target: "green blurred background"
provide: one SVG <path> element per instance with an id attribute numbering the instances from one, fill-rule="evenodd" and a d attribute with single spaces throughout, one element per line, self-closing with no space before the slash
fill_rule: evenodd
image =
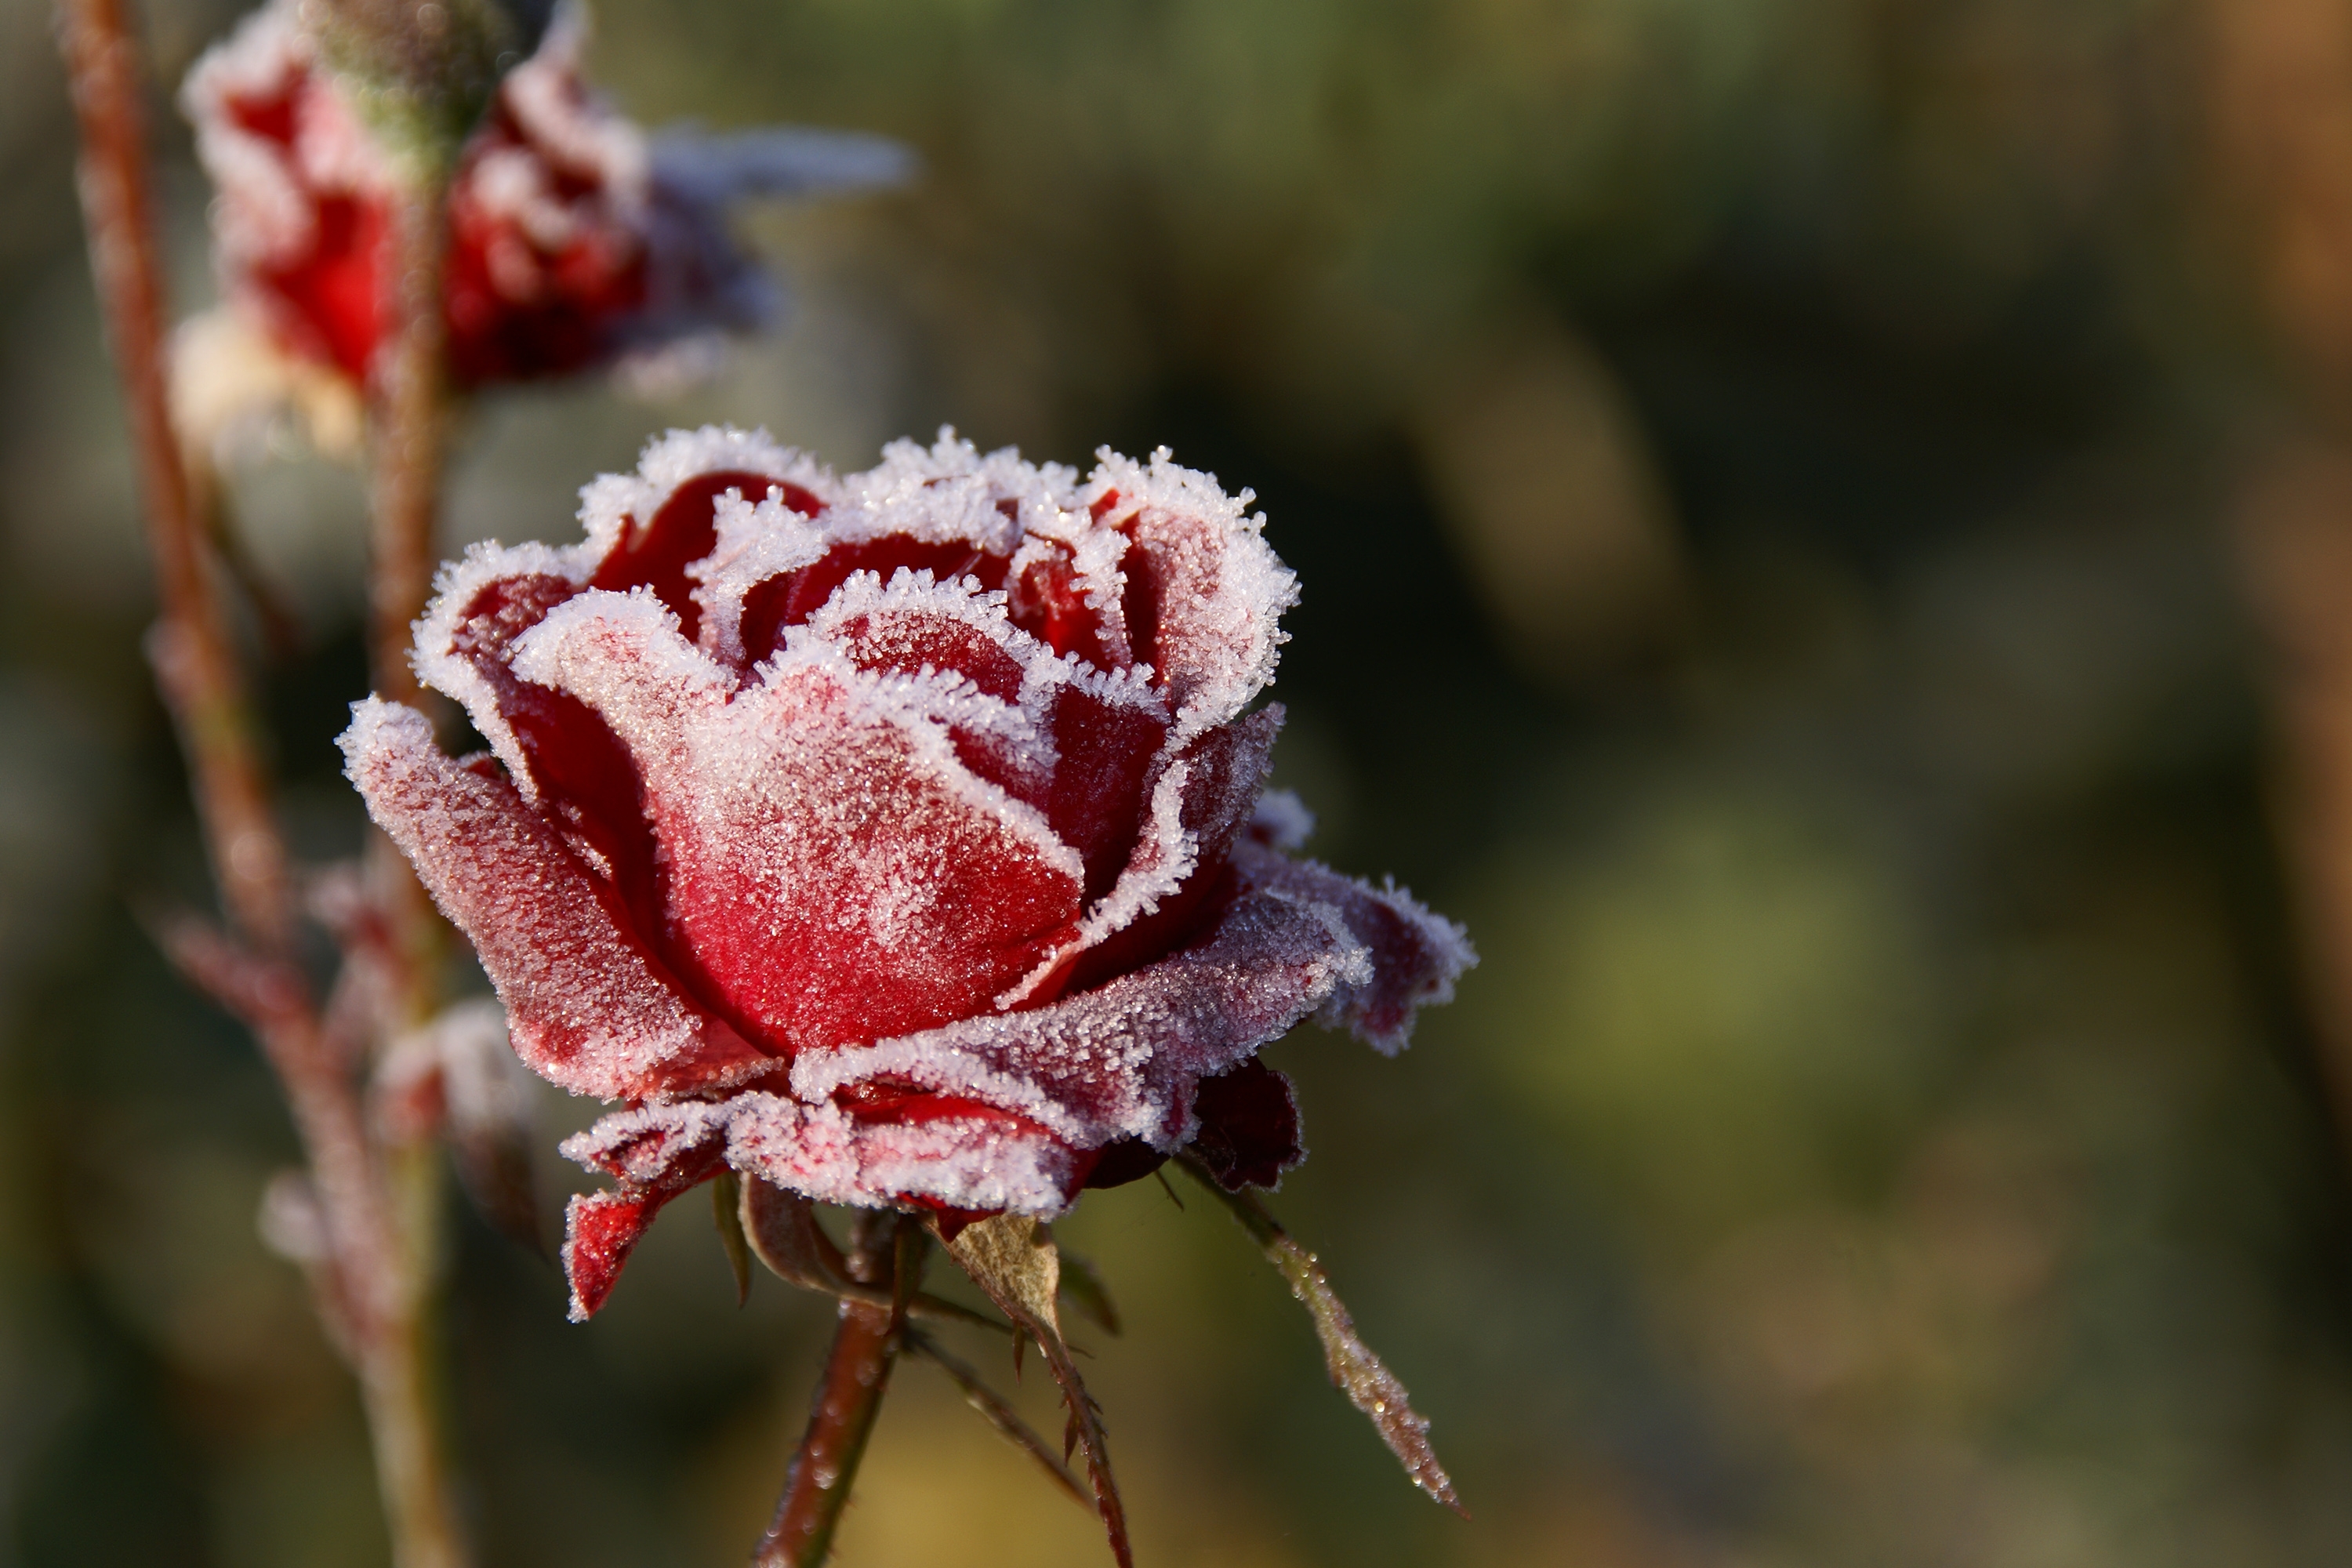
<path id="1" fill-rule="evenodd" d="M 887 131 L 922 150 L 928 175 L 905 194 L 758 216 L 747 227 L 796 288 L 794 319 L 710 386 L 659 405 L 587 387 L 499 395 L 475 409 L 455 472 L 446 540 L 567 536 L 572 489 L 668 423 L 757 423 L 846 468 L 940 423 L 1041 458 L 1159 446 L 1258 495 L 1305 590 L 1276 692 L 1292 710 L 1277 769 L 1323 816 L 1322 857 L 1402 881 L 1470 927 L 1486 961 L 1395 1064 L 1308 1028 L 1270 1053 L 1300 1083 L 1313 1158 L 1276 1198 L 1429 1415 L 1475 1522 L 1430 1507 L 1323 1379 L 1307 1322 L 1234 1226 L 1147 1184 L 1091 1196 L 1061 1234 L 1101 1265 L 1129 1323 L 1087 1342 L 1145 1564 L 2066 1568 L 2352 1563 L 2352 1204 L 2331 1101 L 2352 945 L 2332 942 L 2352 837 L 2352 0 L 604 0 L 595 70 L 641 121 L 800 121 Z M 126 455 L 75 221 L 68 116 L 38 0 L 0 0 L 0 1563 L 331 1567 L 385 1561 L 355 1397 L 253 1215 L 292 1137 L 250 1045 L 163 967 L 131 910 L 202 887 L 182 773 L 138 652 L 149 606 Z M 557 1275 L 465 1216 L 452 1259 L 456 1419 L 488 1566 L 736 1563 L 763 1523 L 829 1325 L 826 1307 L 763 1281 L 741 1311 L 699 1202 L 666 1215 L 603 1317 L 570 1327 Z M 893 1393 L 840 1555 L 847 1566 L 1099 1563 L 1097 1532 L 917 1364 Z M 357 480 L 299 453 L 238 476 L 255 550 L 301 603 L 312 644 L 268 676 L 290 813 L 307 852 L 348 852 L 361 823 L 328 742 L 361 683 Z M 163 177 L 183 303 L 210 297 L 184 130 L 166 121 Z M 170 80 L 235 15 L 208 0 L 148 14 Z M 548 1095 L 548 1204 L 578 1182 L 551 1149 L 590 1109 Z M 1058 1430 L 1033 1363 L 1024 1404 Z"/>

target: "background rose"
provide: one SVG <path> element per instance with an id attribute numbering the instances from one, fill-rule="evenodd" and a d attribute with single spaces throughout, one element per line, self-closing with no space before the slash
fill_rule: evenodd
<path id="1" fill-rule="evenodd" d="M 908 173 L 904 150 L 877 137 L 776 130 L 720 138 L 673 133 L 652 139 L 592 92 L 581 70 L 585 14 L 564 6 L 532 57 L 508 73 L 464 151 L 448 200 L 449 249 L 445 288 L 449 372 L 464 385 L 566 375 L 714 332 L 752 331 L 772 319 L 779 301 L 773 284 L 728 232 L 726 208 L 742 196 L 892 184 Z M 282 350 L 364 380 L 388 328 L 389 210 L 400 174 L 339 81 L 322 67 L 292 5 L 281 0 L 257 12 L 191 71 L 182 94 L 201 159 L 219 195 L 213 219 L 216 260 L 233 306 L 257 320 Z"/>
<path id="2" fill-rule="evenodd" d="M 621 1184 L 572 1204 L 568 1253 L 577 1316 L 600 1306 L 625 1256 L 661 1203 L 729 1165 L 827 1202 L 1055 1214 L 1084 1186 L 1132 1179 L 1194 1140 L 1229 1184 L 1269 1184 L 1300 1154 L 1288 1083 L 1254 1053 L 1310 1012 L 1394 1051 L 1421 1003 L 1444 999 L 1471 954 L 1459 931 L 1411 900 L 1287 858 L 1307 826 L 1295 800 L 1258 800 L 1280 710 L 1244 710 L 1271 676 L 1295 584 L 1238 500 L 1159 452 L 1148 467 L 1108 453 L 1089 479 L 954 440 L 892 446 L 879 468 L 843 479 L 759 437 L 709 428 L 655 442 L 635 475 L 589 486 L 579 546 L 480 547 L 447 573 L 417 640 L 420 675 L 464 704 L 495 756 L 446 759 L 421 714 L 377 700 L 361 705 L 344 742 L 352 781 L 484 959 L 526 1061 L 572 1090 L 636 1102 L 566 1146 Z"/>

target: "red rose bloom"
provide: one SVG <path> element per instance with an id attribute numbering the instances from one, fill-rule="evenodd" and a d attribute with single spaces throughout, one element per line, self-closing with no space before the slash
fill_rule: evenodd
<path id="1" fill-rule="evenodd" d="M 462 385 L 572 374 L 675 340 L 761 326 L 774 309 L 773 287 L 729 237 L 724 214 L 731 200 L 756 192 L 887 183 L 904 174 L 904 154 L 878 139 L 790 132 L 653 141 L 589 92 L 578 69 L 585 26 L 564 8 L 533 57 L 510 71 L 464 150 L 448 197 L 449 246 L 444 281 L 450 372 Z M 201 160 L 218 191 L 213 216 L 217 265 L 232 303 L 257 319 L 281 348 L 364 380 L 390 325 L 388 207 L 399 175 L 333 76 L 320 64 L 290 0 L 274 0 L 197 62 L 182 93 Z"/>
<path id="2" fill-rule="evenodd" d="M 594 1311 L 657 1206 L 728 1166 L 828 1203 L 1055 1215 L 1084 1186 L 1135 1178 L 1187 1143 L 1231 1184 L 1268 1184 L 1301 1156 L 1288 1083 L 1255 1053 L 1310 1013 L 1395 1051 L 1421 1004 L 1445 999 L 1471 954 L 1459 931 L 1411 900 L 1288 857 L 1304 824 L 1296 800 L 1259 795 L 1280 709 L 1247 710 L 1272 673 L 1295 584 L 1237 499 L 1158 453 L 1148 467 L 1106 452 L 1092 477 L 956 442 L 893 445 L 878 468 L 842 479 L 759 437 L 710 428 L 655 442 L 633 478 L 605 477 L 584 491 L 583 544 L 478 548 L 447 571 L 417 637 L 419 675 L 464 705 L 492 752 L 453 761 L 414 710 L 371 700 L 342 740 L 352 782 L 486 964 L 525 1061 L 571 1090 L 632 1102 L 565 1148 L 620 1184 L 572 1204 L 566 1256 L 578 1317 Z"/>

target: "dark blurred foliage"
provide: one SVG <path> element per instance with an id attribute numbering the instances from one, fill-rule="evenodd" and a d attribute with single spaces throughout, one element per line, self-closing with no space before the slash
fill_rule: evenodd
<path id="1" fill-rule="evenodd" d="M 591 388 L 518 393 L 478 407 L 456 477 L 448 539 L 564 535 L 572 489 L 669 422 L 759 423 L 846 468 L 940 422 L 1044 458 L 1158 446 L 1257 493 L 1305 589 L 1277 692 L 1292 710 L 1277 768 L 1324 816 L 1320 854 L 1400 879 L 1469 925 L 1486 959 L 1397 1064 L 1309 1029 L 1272 1053 L 1300 1081 L 1314 1157 L 1276 1198 L 1433 1421 L 1475 1523 L 1418 1499 L 1322 1377 L 1304 1320 L 1230 1224 L 1147 1183 L 1089 1198 L 1061 1235 L 1102 1266 L 1129 1324 L 1088 1346 L 1146 1563 L 2117 1568 L 2352 1561 L 2352 1213 L 2320 1041 L 2273 816 L 2268 641 L 2240 588 L 2239 500 L 2263 452 L 2336 416 L 2295 331 L 2336 297 L 2326 206 L 2351 161 L 2352 12 L 2338 0 L 605 0 L 596 68 L 641 120 L 801 121 L 889 132 L 922 150 L 929 174 L 908 194 L 761 218 L 756 236 L 796 282 L 796 320 L 709 387 L 652 407 Z M 126 462 L 76 232 L 64 105 L 36 0 L 0 5 L 0 1563 L 324 1564 L 383 1561 L 355 1399 L 252 1215 L 292 1141 L 251 1047 L 163 968 L 134 910 L 202 889 L 181 774 L 137 651 L 147 611 Z M 829 1313 L 764 1281 L 742 1311 L 697 1200 L 667 1216 L 604 1318 L 569 1327 L 555 1275 L 467 1217 L 454 1256 L 450 1355 L 488 1564 L 740 1562 L 777 1485 Z M 894 1392 L 841 1554 L 845 1564 L 1095 1563 L 1096 1534 L 918 1365 Z M 306 611 L 313 646 L 269 678 L 291 812 L 312 854 L 359 840 L 328 742 L 360 684 L 356 481 L 297 452 L 240 471 L 244 525 Z M 184 299 L 202 302 L 201 192 L 175 126 L 164 152 Z M 189 3 L 149 18 L 172 78 L 232 13 Z M 591 1109 L 549 1096 L 547 1145 Z"/>

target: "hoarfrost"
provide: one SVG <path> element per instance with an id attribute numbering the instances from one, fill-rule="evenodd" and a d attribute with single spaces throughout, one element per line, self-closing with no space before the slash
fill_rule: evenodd
<path id="1" fill-rule="evenodd" d="M 527 1060 L 568 1088 L 642 1100 L 564 1146 L 621 1185 L 574 1202 L 570 1258 L 580 1311 L 592 1311 L 655 1211 L 725 1164 L 826 1202 L 1059 1213 L 1104 1147 L 1129 1137 L 1171 1151 L 1197 1133 L 1196 1090 L 1309 1016 L 1392 1052 L 1474 956 L 1460 931 L 1409 898 L 1287 858 L 1313 826 L 1295 795 L 1260 792 L 1281 709 L 1244 712 L 1271 676 L 1296 585 L 1239 499 L 1158 452 L 1148 466 L 1106 453 L 1090 478 L 958 439 L 894 443 L 872 470 L 841 478 L 761 433 L 710 427 L 651 442 L 635 472 L 583 489 L 580 544 L 478 549 L 446 573 L 419 633 L 419 674 L 462 702 L 505 766 L 441 758 L 415 714 L 363 704 L 346 740 L 353 778 L 485 957 Z"/>
<path id="2" fill-rule="evenodd" d="M 506 1009 L 517 1051 L 541 1075 L 575 1092 L 619 1099 L 743 1080 L 775 1065 L 723 1022 L 695 1008 L 626 928 L 605 890 L 508 784 L 442 754 L 422 714 L 373 699 L 355 705 L 353 722 L 341 739 L 348 775 L 367 803 L 371 815 L 411 859 L 441 910 L 471 938 Z"/>

